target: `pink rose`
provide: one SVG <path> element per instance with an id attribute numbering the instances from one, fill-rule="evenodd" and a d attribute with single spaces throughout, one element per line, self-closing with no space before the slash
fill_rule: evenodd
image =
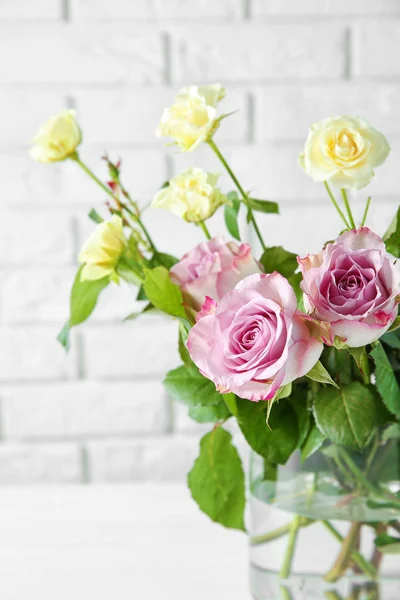
<path id="1" fill-rule="evenodd" d="M 284 277 L 276 272 L 272 274 L 257 274 L 249 276 L 240 282 L 235 289 L 227 293 L 217 305 L 208 299 L 202 311 L 203 315 L 193 327 L 189 334 L 187 345 L 191 358 L 205 376 L 214 382 L 221 394 L 231 391 L 243 398 L 256 401 L 272 399 L 279 388 L 306 374 L 317 362 L 323 350 L 323 343 L 311 335 L 305 317 L 297 309 L 297 301 L 293 289 Z"/>
<path id="2" fill-rule="evenodd" d="M 298 260 L 303 276 L 301 287 L 303 291 L 307 310 L 318 318 L 331 323 L 334 334 L 340 337 L 349 347 L 361 347 L 378 339 L 390 326 L 397 315 L 398 295 L 400 291 L 400 273 L 394 257 L 387 253 L 384 242 L 374 233 L 365 227 L 358 230 L 347 231 L 338 238 L 335 243 L 329 244 L 321 253 Z"/>
<path id="3" fill-rule="evenodd" d="M 207 295 L 218 301 L 240 281 L 249 274 L 260 273 L 260 268 L 251 254 L 251 247 L 246 244 L 239 245 L 234 242 L 226 243 L 220 235 L 208 241 L 200 243 L 182 258 L 170 271 L 172 281 L 181 287 L 184 299 L 188 306 L 197 311 L 201 309 Z"/>

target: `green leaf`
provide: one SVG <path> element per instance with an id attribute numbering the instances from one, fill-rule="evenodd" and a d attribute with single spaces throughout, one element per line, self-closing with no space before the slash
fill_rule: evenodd
<path id="1" fill-rule="evenodd" d="M 138 301 L 147 301 L 148 299 L 144 290 L 144 289 L 143 285 L 141 285 L 138 291 L 138 293 L 136 299 Z"/>
<path id="2" fill-rule="evenodd" d="M 155 307 L 164 312 L 173 316 L 182 318 L 186 320 L 186 314 L 183 305 L 182 295 L 179 287 L 172 282 L 169 275 L 169 271 L 164 267 L 160 266 L 150 270 L 146 268 L 145 273 L 144 290 L 148 299 Z"/>
<path id="3" fill-rule="evenodd" d="M 375 544 L 378 549 L 384 554 L 400 554 L 400 538 L 396 538 L 391 536 L 387 534 L 381 534 L 375 538 Z"/>
<path id="4" fill-rule="evenodd" d="M 319 428 L 326 437 L 336 444 L 360 450 L 366 446 L 376 425 L 377 411 L 375 398 L 369 388 L 358 382 L 352 382 L 338 390 L 332 387 L 320 389 L 314 401 L 314 417 Z"/>
<path id="5" fill-rule="evenodd" d="M 187 336 L 188 338 L 187 332 L 183 325 L 180 322 L 179 327 L 179 331 L 178 346 L 180 357 L 183 363 L 193 365 L 190 355 L 186 346 Z"/>
<path id="6" fill-rule="evenodd" d="M 231 414 L 225 403 L 221 400 L 220 404 L 212 406 L 193 406 L 189 408 L 189 417 L 197 422 L 202 423 L 214 423 L 223 420 L 228 419 L 231 415 Z"/>
<path id="7" fill-rule="evenodd" d="M 223 394 L 223 399 L 228 409 L 233 416 L 237 416 L 238 412 L 237 405 L 236 396 L 232 393 L 226 393 L 228 394 Z"/>
<path id="8" fill-rule="evenodd" d="M 287 278 L 293 275 L 298 266 L 296 254 L 286 251 L 282 246 L 276 246 L 265 249 L 260 261 L 263 266 L 266 273 L 270 273 L 277 271 Z"/>
<path id="9" fill-rule="evenodd" d="M 340 388 L 336 383 L 331 377 L 329 373 L 325 368 L 319 360 L 310 371 L 305 375 L 310 379 L 317 382 L 332 385 L 338 389 Z"/>
<path id="10" fill-rule="evenodd" d="M 169 270 L 178 262 L 178 259 L 172 255 L 165 253 L 158 252 L 154 254 L 150 261 L 151 267 L 162 266 Z"/>
<path id="11" fill-rule="evenodd" d="M 245 487 L 244 474 L 240 458 L 237 451 L 231 442 L 232 436 L 221 427 L 217 427 L 202 438 L 200 445 L 200 454 L 188 476 L 188 484 L 194 499 L 201 509 L 205 513 L 214 521 L 226 527 L 244 531 Z"/>
<path id="12" fill-rule="evenodd" d="M 380 339 L 380 341 L 392 348 L 396 349 L 400 349 L 400 339 L 399 337 L 396 333 L 392 332 L 388 332 L 390 333 L 385 333 Z"/>
<path id="13" fill-rule="evenodd" d="M 248 198 L 248 205 L 252 210 L 260 212 L 267 213 L 279 214 L 279 207 L 278 203 L 271 201 L 252 198 Z"/>
<path id="14" fill-rule="evenodd" d="M 389 334 L 399 329 L 400 327 L 400 316 L 397 316 L 387 331 Z"/>
<path id="15" fill-rule="evenodd" d="M 368 380 L 369 378 L 368 374 L 369 372 L 368 355 L 366 351 L 365 347 L 359 347 L 357 348 L 348 348 L 347 350 L 354 359 L 356 363 L 359 370 L 363 377 L 367 376 Z"/>
<path id="16" fill-rule="evenodd" d="M 143 309 L 143 310 L 131 313 L 124 318 L 123 322 L 136 320 L 136 319 L 142 315 L 152 311 L 156 311 L 156 310 L 152 304 L 148 303 Z"/>
<path id="17" fill-rule="evenodd" d="M 240 233 L 238 223 L 238 216 L 240 208 L 240 202 L 236 195 L 236 197 L 230 196 L 228 193 L 228 198 L 232 205 L 226 204 L 225 203 L 224 212 L 225 223 L 228 231 L 235 239 L 240 241 Z"/>
<path id="18" fill-rule="evenodd" d="M 298 435 L 297 446 L 298 448 L 302 446 L 307 436 L 310 425 L 310 418 L 311 414 L 308 408 L 307 395 L 307 390 L 298 387 L 294 387 L 289 400 L 297 416 L 298 424 Z"/>
<path id="19" fill-rule="evenodd" d="M 396 257 L 400 257 L 400 206 L 393 220 L 386 233 L 384 234 L 383 239 L 385 242 L 387 251 L 392 254 Z"/>
<path id="20" fill-rule="evenodd" d="M 281 401 L 273 407 L 269 421 L 269 428 L 266 423 L 266 415 L 268 403 L 262 401 L 257 403 L 242 399 L 237 398 L 237 405 L 238 411 L 237 420 L 242 433 L 253 450 L 265 458 L 272 463 L 285 464 L 292 453 L 297 447 L 299 436 L 299 428 L 297 415 L 291 403 L 287 401 Z"/>
<path id="21" fill-rule="evenodd" d="M 318 450 L 323 444 L 326 438 L 325 436 L 316 425 L 315 422 L 313 422 L 301 450 L 301 458 L 302 462 L 303 462 Z"/>
<path id="22" fill-rule="evenodd" d="M 99 224 L 103 222 L 104 220 L 97 212 L 93 207 L 88 214 L 88 217 L 97 224 Z"/>
<path id="23" fill-rule="evenodd" d="M 380 342 L 379 341 L 371 352 L 371 355 L 375 362 L 376 368 L 375 372 L 376 380 L 376 386 L 382 398 L 383 402 L 389 411 L 396 416 L 400 418 L 400 389 L 388 358 Z"/>
<path id="24" fill-rule="evenodd" d="M 304 301 L 304 295 L 300 285 L 302 281 L 302 273 L 296 273 L 287 278 L 294 291 L 296 295 L 298 309 L 303 312 L 305 312 Z"/>
<path id="25" fill-rule="evenodd" d="M 84 322 L 92 313 L 97 303 L 98 298 L 102 290 L 109 285 L 110 280 L 108 276 L 98 280 L 90 281 L 81 281 L 81 273 L 83 268 L 83 264 L 78 270 L 71 290 L 70 299 L 70 314 L 68 322 L 63 328 L 57 338 L 65 348 L 69 348 L 69 332 L 71 328 Z"/>
<path id="26" fill-rule="evenodd" d="M 193 363 L 181 366 L 167 373 L 164 383 L 169 395 L 176 400 L 189 406 L 208 406 L 217 405 L 221 403 L 222 398 L 221 394 L 217 392 L 214 383 L 204 377 Z"/>

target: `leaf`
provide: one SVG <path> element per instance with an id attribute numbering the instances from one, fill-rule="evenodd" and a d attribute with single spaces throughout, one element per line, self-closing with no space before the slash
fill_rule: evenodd
<path id="1" fill-rule="evenodd" d="M 322 446 L 326 438 L 325 436 L 316 425 L 315 422 L 313 422 L 301 450 L 301 459 L 303 463 Z"/>
<path id="2" fill-rule="evenodd" d="M 183 363 L 193 365 L 190 355 L 186 346 L 187 336 L 188 338 L 187 332 L 181 323 L 179 325 L 179 331 L 178 346 L 180 357 Z"/>
<path id="3" fill-rule="evenodd" d="M 385 242 L 387 251 L 396 257 L 400 257 L 400 206 L 392 222 L 387 231 L 384 235 L 383 239 Z"/>
<path id="4" fill-rule="evenodd" d="M 204 377 L 193 363 L 181 366 L 173 370 L 168 372 L 164 381 L 165 386 L 169 395 L 176 400 L 189 406 L 205 406 L 218 405 L 221 401 L 222 397 L 216 390 L 214 383 Z"/>
<path id="5" fill-rule="evenodd" d="M 89 219 L 90 219 L 96 223 L 99 224 L 103 222 L 104 220 L 97 212 L 93 207 L 88 214 Z"/>
<path id="6" fill-rule="evenodd" d="M 189 408 L 189 417 L 197 422 L 202 423 L 214 423 L 223 420 L 227 419 L 232 416 L 225 403 L 221 400 L 220 404 L 212 406 L 193 406 Z"/>
<path id="7" fill-rule="evenodd" d="M 298 387 L 294 387 L 291 395 L 289 400 L 297 416 L 298 422 L 298 434 L 297 447 L 301 447 L 305 440 L 307 436 L 309 430 L 310 424 L 310 412 L 308 408 L 307 395 L 307 390 Z"/>
<path id="8" fill-rule="evenodd" d="M 332 385 L 338 389 L 340 388 L 336 383 L 331 377 L 329 373 L 325 368 L 319 360 L 310 371 L 305 375 L 310 379 L 317 382 Z"/>
<path id="9" fill-rule="evenodd" d="M 378 342 L 374 349 L 370 352 L 375 362 L 376 368 L 375 372 L 376 382 L 376 386 L 382 398 L 383 402 L 389 411 L 396 416 L 400 418 L 400 390 L 390 362 L 380 342 Z"/>
<path id="10" fill-rule="evenodd" d="M 265 458 L 272 463 L 285 464 L 290 456 L 297 446 L 299 435 L 298 419 L 295 411 L 289 401 L 281 401 L 275 405 L 271 413 L 269 422 L 270 428 L 266 423 L 266 414 L 268 403 L 262 401 L 257 403 L 242 399 L 237 398 L 237 405 L 238 411 L 237 420 L 242 433 L 253 450 Z"/>
<path id="11" fill-rule="evenodd" d="M 279 206 L 277 202 L 252 198 L 248 198 L 248 205 L 252 210 L 260 212 L 267 213 L 279 214 Z"/>
<path id="12" fill-rule="evenodd" d="M 265 249 L 260 261 L 263 266 L 266 273 L 270 273 L 277 271 L 285 277 L 288 278 L 294 274 L 298 266 L 296 254 L 286 251 L 282 246 L 276 246 Z"/>
<path id="13" fill-rule="evenodd" d="M 365 347 L 360 347 L 356 348 L 349 348 L 347 349 L 349 353 L 354 359 L 361 374 L 364 378 L 369 372 L 368 357 Z"/>
<path id="14" fill-rule="evenodd" d="M 220 427 L 219 426 L 202 438 L 200 445 L 200 454 L 188 476 L 188 484 L 194 499 L 201 509 L 205 513 L 214 521 L 219 523 L 223 526 L 244 531 L 245 487 L 243 468 L 237 451 L 231 442 L 233 436 Z"/>
<path id="15" fill-rule="evenodd" d="M 296 273 L 287 278 L 294 291 L 296 295 L 298 309 L 303 312 L 305 312 L 304 299 L 304 295 L 300 285 L 302 281 L 302 273 Z"/>
<path id="16" fill-rule="evenodd" d="M 225 203 L 224 212 L 224 217 L 226 226 L 228 231 L 235 239 L 240 241 L 240 233 L 238 223 L 238 216 L 240 209 L 240 202 L 238 199 L 233 197 L 229 198 L 229 195 L 228 195 L 231 205 Z"/>
<path id="17" fill-rule="evenodd" d="M 358 382 L 352 382 L 338 390 L 332 387 L 320 389 L 314 401 L 314 417 L 318 427 L 326 437 L 336 444 L 360 450 L 366 446 L 376 425 L 377 412 L 375 398 L 371 391 L 365 386 Z"/>
<path id="18" fill-rule="evenodd" d="M 229 393 L 227 394 L 223 394 L 223 399 L 226 405 L 230 412 L 233 416 L 237 416 L 238 412 L 237 406 L 236 397 L 233 393 Z"/>
<path id="19" fill-rule="evenodd" d="M 109 285 L 110 280 L 108 276 L 94 281 L 81 281 L 81 273 L 83 268 L 83 264 L 78 270 L 71 290 L 70 299 L 70 314 L 68 322 L 63 328 L 57 338 L 63 346 L 67 349 L 69 348 L 69 332 L 71 328 L 87 320 L 93 311 L 97 303 L 98 298 L 102 290 Z"/>
<path id="20" fill-rule="evenodd" d="M 156 310 L 152 304 L 148 303 L 143 309 L 143 310 L 131 313 L 125 317 L 124 316 L 123 322 L 136 320 L 136 319 L 142 315 L 152 311 L 156 311 Z"/>
<path id="21" fill-rule="evenodd" d="M 143 285 L 141 285 L 138 291 L 138 293 L 136 299 L 138 301 L 144 301 L 148 300 L 148 299 L 144 290 Z"/>
<path id="22" fill-rule="evenodd" d="M 151 267 L 162 266 L 169 270 L 178 262 L 178 259 L 172 255 L 165 253 L 158 252 L 154 254 L 150 261 Z"/>
<path id="23" fill-rule="evenodd" d="M 182 318 L 186 320 L 186 314 L 183 305 L 182 295 L 179 287 L 172 282 L 169 275 L 169 271 L 164 266 L 158 266 L 151 270 L 147 269 L 145 271 L 144 290 L 148 299 L 155 307 L 164 312 L 173 316 Z"/>
<path id="24" fill-rule="evenodd" d="M 375 544 L 378 549 L 384 554 L 400 554 L 400 538 L 396 538 L 391 536 L 387 534 L 381 534 L 375 538 Z"/>

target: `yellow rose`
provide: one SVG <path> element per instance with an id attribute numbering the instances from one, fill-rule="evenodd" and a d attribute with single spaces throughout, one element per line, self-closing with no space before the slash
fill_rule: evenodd
<path id="1" fill-rule="evenodd" d="M 127 241 L 123 229 L 122 219 L 115 214 L 110 221 L 106 221 L 99 224 L 83 246 L 79 255 L 79 263 L 84 264 L 81 274 L 81 281 L 90 280 L 97 280 L 113 273 L 119 261 L 127 246 Z"/>
<path id="2" fill-rule="evenodd" d="M 207 173 L 199 168 L 193 168 L 184 171 L 171 180 L 166 188 L 161 189 L 156 195 L 152 203 L 153 207 L 165 209 L 188 221 L 197 223 L 203 221 L 211 216 L 219 206 L 226 201 L 225 197 L 220 190 L 215 187 L 220 174 Z"/>
<path id="3" fill-rule="evenodd" d="M 335 187 L 347 189 L 360 189 L 369 183 L 374 174 L 373 169 L 385 161 L 390 151 L 390 147 L 384 135 L 369 125 L 365 119 L 359 117 L 341 116 L 342 117 L 327 118 L 311 126 L 304 151 L 299 157 L 299 162 L 303 169 L 316 181 L 331 181 Z"/>
<path id="4" fill-rule="evenodd" d="M 157 137 L 171 137 L 178 146 L 184 151 L 192 151 L 201 143 L 205 141 L 214 133 L 218 126 L 217 112 L 216 107 L 218 102 L 225 97 L 226 90 L 219 84 L 216 84 L 202 87 L 192 86 L 185 87 L 178 93 L 172 106 L 164 110 L 157 132 Z"/>
<path id="5" fill-rule="evenodd" d="M 62 161 L 72 155 L 76 150 L 82 139 L 81 131 L 77 123 L 75 110 L 65 110 L 57 115 L 50 118 L 39 130 L 33 142 L 30 152 L 31 156 L 37 161 L 43 163 L 48 163 Z"/>

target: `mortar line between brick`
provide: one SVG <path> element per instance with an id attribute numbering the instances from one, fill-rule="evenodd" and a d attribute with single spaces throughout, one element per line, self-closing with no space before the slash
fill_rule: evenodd
<path id="1" fill-rule="evenodd" d="M 89 454 L 87 448 L 83 445 L 80 449 L 81 472 L 82 476 L 82 483 L 88 484 L 90 481 L 90 461 Z"/>
<path id="2" fill-rule="evenodd" d="M 242 0 L 243 4 L 243 19 L 246 20 L 250 20 L 252 16 L 252 0 Z"/>
<path id="3" fill-rule="evenodd" d="M 61 18 L 63 22 L 70 22 L 71 19 L 70 6 L 69 0 L 61 0 Z"/>
<path id="4" fill-rule="evenodd" d="M 353 59 L 353 46 L 352 48 L 353 40 L 353 35 L 352 28 L 348 27 L 345 31 L 344 45 L 345 63 L 344 75 L 344 79 L 349 80 L 352 78 L 353 71 L 353 67 L 352 63 Z"/>
<path id="5" fill-rule="evenodd" d="M 171 45 L 171 39 L 169 33 L 164 32 L 163 37 L 164 61 L 164 82 L 166 85 L 170 85 L 172 81 L 172 66 L 171 62 L 172 58 Z"/>

